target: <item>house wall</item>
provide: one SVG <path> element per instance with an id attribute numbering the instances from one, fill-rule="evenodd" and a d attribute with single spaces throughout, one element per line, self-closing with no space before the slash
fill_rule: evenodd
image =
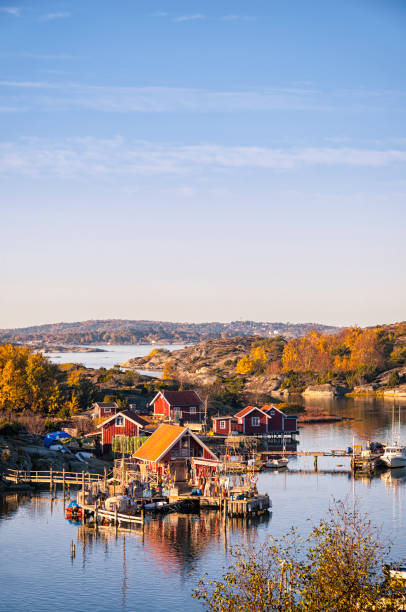
<path id="1" fill-rule="evenodd" d="M 286 416 L 284 422 L 285 428 L 284 426 L 285 431 L 296 431 L 297 429 L 297 417 L 291 416 Z"/>
<path id="2" fill-rule="evenodd" d="M 223 420 L 224 422 L 224 428 L 221 428 L 220 425 L 222 421 L 221 419 L 215 419 L 217 420 L 213 420 L 213 429 L 214 433 L 222 435 L 228 435 L 231 431 L 231 424 L 232 420 L 231 419 L 227 419 Z"/>
<path id="3" fill-rule="evenodd" d="M 270 413 L 271 411 L 268 412 L 269 417 L 270 417 L 268 421 L 268 432 L 272 432 L 283 431 L 284 429 L 284 415 L 280 412 L 276 410 L 273 416 Z"/>
<path id="4" fill-rule="evenodd" d="M 171 416 L 170 415 L 170 408 L 169 404 L 165 399 L 164 397 L 160 395 L 155 401 L 154 404 L 154 415 L 163 419 L 163 418 Z"/>
<path id="5" fill-rule="evenodd" d="M 259 409 L 255 409 L 246 416 L 242 417 L 241 421 L 243 422 L 243 431 L 248 435 L 259 434 L 263 434 L 267 433 L 267 417 L 265 413 Z M 253 426 L 251 421 L 252 417 L 259 417 L 260 421 L 259 426 Z"/>
<path id="6" fill-rule="evenodd" d="M 196 413 L 192 414 L 190 411 L 190 407 L 177 407 L 173 406 L 172 409 L 174 411 L 180 411 L 182 414 L 182 418 L 185 423 L 200 423 L 202 419 L 202 406 L 196 403 Z"/>
<path id="7" fill-rule="evenodd" d="M 134 423 L 128 419 L 124 418 L 124 426 L 115 426 L 115 419 L 111 421 L 102 427 L 102 445 L 103 453 L 111 452 L 113 438 L 118 435 L 122 435 L 130 437 L 140 435 L 141 426 Z"/>
<path id="8" fill-rule="evenodd" d="M 175 458 L 179 458 L 180 454 L 181 454 L 183 458 L 202 457 L 206 459 L 213 459 L 212 455 L 205 449 L 201 447 L 199 443 L 191 437 L 189 439 L 190 441 L 189 452 L 186 452 L 186 449 L 182 446 L 183 436 L 159 462 L 168 463 Z M 181 453 L 182 449 L 185 452 Z"/>

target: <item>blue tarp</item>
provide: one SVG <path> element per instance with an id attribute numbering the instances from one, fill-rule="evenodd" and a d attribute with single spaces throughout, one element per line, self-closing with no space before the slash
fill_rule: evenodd
<path id="1" fill-rule="evenodd" d="M 45 447 L 49 447 L 57 442 L 62 439 L 70 438 L 72 437 L 71 435 L 67 433 L 62 431 L 57 431 L 59 432 L 52 432 L 47 434 L 44 439 L 44 445 Z"/>

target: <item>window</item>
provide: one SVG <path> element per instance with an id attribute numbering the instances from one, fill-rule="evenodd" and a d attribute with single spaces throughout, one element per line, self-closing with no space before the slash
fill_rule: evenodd
<path id="1" fill-rule="evenodd" d="M 272 408 L 269 414 L 271 415 L 269 416 L 274 416 L 275 414 L 275 412 Z"/>
<path id="2" fill-rule="evenodd" d="M 124 426 L 124 417 L 122 416 L 117 416 L 115 420 L 115 424 L 117 427 L 121 427 Z"/>
<path id="3" fill-rule="evenodd" d="M 190 407 L 190 414 L 196 414 L 197 410 L 195 406 L 191 406 L 193 407 Z"/>
<path id="4" fill-rule="evenodd" d="M 111 408 L 104 408 L 105 415 L 106 414 L 111 412 Z"/>
<path id="5" fill-rule="evenodd" d="M 220 429 L 224 429 L 226 428 L 226 424 L 225 420 L 221 420 L 219 426 Z"/>
<path id="6" fill-rule="evenodd" d="M 252 417 L 251 420 L 251 425 L 254 426 L 259 426 L 260 424 L 260 418 L 258 417 Z"/>

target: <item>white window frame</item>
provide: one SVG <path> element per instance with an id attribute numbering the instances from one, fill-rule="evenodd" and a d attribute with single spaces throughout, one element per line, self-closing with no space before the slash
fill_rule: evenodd
<path id="1" fill-rule="evenodd" d="M 219 428 L 222 429 L 226 429 L 226 421 L 224 420 L 220 420 Z"/>
<path id="2" fill-rule="evenodd" d="M 197 409 L 196 406 L 191 406 L 190 409 L 190 414 L 195 414 L 197 413 Z"/>
<path id="3" fill-rule="evenodd" d="M 255 427 L 259 427 L 260 425 L 260 417 L 256 416 L 252 416 L 251 419 L 251 426 Z"/>
<path id="4" fill-rule="evenodd" d="M 118 427 L 124 427 L 125 423 L 124 417 L 120 415 L 117 415 L 115 419 L 115 426 Z M 118 422 L 119 421 L 121 422 Z"/>

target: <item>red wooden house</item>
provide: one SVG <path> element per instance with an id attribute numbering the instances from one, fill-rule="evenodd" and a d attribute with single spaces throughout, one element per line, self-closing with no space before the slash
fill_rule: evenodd
<path id="1" fill-rule="evenodd" d="M 270 418 L 268 425 L 271 432 L 275 432 L 280 431 L 285 432 L 298 433 L 298 417 L 295 415 L 287 415 L 281 411 L 273 404 L 263 406 L 261 410 L 267 413 Z M 276 429 L 279 426 L 281 426 L 281 430 Z"/>
<path id="2" fill-rule="evenodd" d="M 165 421 L 188 423 L 201 423 L 202 421 L 204 403 L 196 391 L 191 390 L 187 391 L 159 391 L 150 403 L 154 408 L 154 416 L 160 420 Z"/>
<path id="3" fill-rule="evenodd" d="M 94 418 L 105 418 L 109 417 L 117 412 L 119 408 L 116 402 L 96 402 L 92 404 L 92 409 L 91 416 Z"/>
<path id="4" fill-rule="evenodd" d="M 135 412 L 129 411 L 119 411 L 108 418 L 97 426 L 101 431 L 101 442 L 103 454 L 111 451 L 114 437 L 129 437 L 137 437 L 144 434 L 144 429 L 148 424 L 148 422 Z"/>
<path id="5" fill-rule="evenodd" d="M 238 433 L 242 433 L 242 425 L 239 424 L 237 419 L 233 416 L 228 415 L 226 416 L 220 416 L 212 417 L 213 425 L 213 432 L 218 435 L 230 435 L 234 432 Z"/>
<path id="6" fill-rule="evenodd" d="M 261 408 L 252 406 L 248 406 L 233 416 L 213 417 L 213 430 L 215 434 L 222 435 L 229 435 L 235 432 L 247 435 L 261 435 L 291 433 L 297 433 L 297 416 L 286 415 L 280 410 L 273 405 L 267 405 Z"/>
<path id="7" fill-rule="evenodd" d="M 140 463 L 147 464 L 148 468 L 162 474 L 165 469 L 169 467 L 176 476 L 176 481 L 183 481 L 187 479 L 188 462 L 193 462 L 195 467 L 203 470 L 208 469 L 217 469 L 220 463 L 216 455 L 188 428 L 175 425 L 161 424 L 158 428 L 144 443 L 135 453 L 132 457 Z"/>

